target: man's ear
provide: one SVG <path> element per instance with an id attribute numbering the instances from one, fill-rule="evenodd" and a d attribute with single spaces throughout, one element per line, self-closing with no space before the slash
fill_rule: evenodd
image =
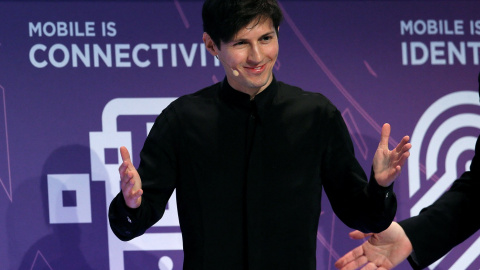
<path id="1" fill-rule="evenodd" d="M 206 48 L 210 53 L 214 56 L 218 55 L 218 49 L 215 43 L 209 35 L 208 33 L 204 32 L 202 38 Z"/>

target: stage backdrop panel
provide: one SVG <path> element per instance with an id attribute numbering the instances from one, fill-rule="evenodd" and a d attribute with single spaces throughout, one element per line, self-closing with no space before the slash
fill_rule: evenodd
<path id="1" fill-rule="evenodd" d="M 181 269 L 183 259 L 181 238 L 174 195 L 169 202 L 165 217 L 143 236 L 129 242 L 121 242 L 110 231 L 106 214 L 108 205 L 119 189 L 118 177 L 119 147 L 125 145 L 131 150 L 134 163 L 138 164 L 138 154 L 155 117 L 174 99 L 222 80 L 225 75 L 219 62 L 206 51 L 202 42 L 201 1 L 3 1 L 0 6 L 0 217 L 0 269 Z M 356 155 L 366 172 L 370 172 L 371 161 L 379 140 L 381 125 L 386 122 L 392 125 L 391 148 L 405 135 L 411 135 L 413 147 L 409 161 L 395 185 L 399 203 L 397 221 L 414 215 L 441 195 L 471 162 L 475 140 L 480 131 L 480 116 L 477 77 L 479 71 L 480 17 L 478 1 L 280 1 L 285 18 L 280 28 L 280 54 L 274 72 L 277 79 L 327 96 L 341 111 L 353 139 Z M 349 229 L 338 220 L 325 198 L 317 238 L 317 269 L 333 269 L 333 263 L 343 254 L 361 243 L 348 239 Z M 480 251 L 477 233 L 430 268 L 443 269 L 480 268 Z M 410 269 L 404 262 L 398 269 Z"/>

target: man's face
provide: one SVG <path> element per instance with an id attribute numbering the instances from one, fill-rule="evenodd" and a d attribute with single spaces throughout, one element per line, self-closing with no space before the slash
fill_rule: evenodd
<path id="1" fill-rule="evenodd" d="M 270 18 L 266 19 L 262 18 L 260 21 L 254 20 L 248 25 L 240 30 L 231 41 L 224 43 L 222 41 L 220 50 L 217 49 L 218 56 L 225 70 L 228 82 L 236 90 L 253 95 L 268 87 L 272 80 L 272 70 L 278 55 L 279 47 L 277 34 Z"/>

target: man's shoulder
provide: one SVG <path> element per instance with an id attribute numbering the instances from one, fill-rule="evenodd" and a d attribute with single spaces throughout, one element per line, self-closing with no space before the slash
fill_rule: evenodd
<path id="1" fill-rule="evenodd" d="M 278 84 L 278 91 L 277 102 L 287 102 L 302 103 L 302 105 L 326 108 L 336 109 L 332 102 L 328 98 L 322 94 L 317 92 L 307 91 L 297 86 L 292 85 L 279 81 Z"/>
<path id="2" fill-rule="evenodd" d="M 209 103 L 213 101 L 217 96 L 218 98 L 218 93 L 221 87 L 221 83 L 220 82 L 206 87 L 195 92 L 181 96 L 174 101 L 170 106 L 179 108 L 196 104 L 203 103 Z"/>
<path id="3" fill-rule="evenodd" d="M 206 99 L 215 98 L 218 94 L 218 92 L 221 88 L 221 82 L 219 82 L 201 89 L 197 91 L 180 97 L 179 99 L 191 100 Z"/>

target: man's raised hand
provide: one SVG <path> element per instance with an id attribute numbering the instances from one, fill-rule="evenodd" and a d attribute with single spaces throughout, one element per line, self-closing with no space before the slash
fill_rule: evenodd
<path id="1" fill-rule="evenodd" d="M 391 185 L 394 180 L 398 177 L 405 162 L 409 156 L 410 152 L 411 144 L 407 142 L 409 141 L 409 136 L 404 136 L 401 141 L 391 152 L 388 148 L 388 143 L 391 129 L 389 124 L 384 124 L 382 128 L 381 135 L 381 139 L 378 146 L 377 150 L 373 159 L 373 168 L 376 179 L 378 184 L 384 187 Z"/>
<path id="2" fill-rule="evenodd" d="M 119 168 L 119 172 L 120 176 L 122 192 L 127 206 L 131 208 L 138 208 L 141 203 L 141 196 L 143 193 L 140 176 L 131 161 L 129 152 L 123 145 L 120 149 L 120 153 L 123 161 Z"/>

